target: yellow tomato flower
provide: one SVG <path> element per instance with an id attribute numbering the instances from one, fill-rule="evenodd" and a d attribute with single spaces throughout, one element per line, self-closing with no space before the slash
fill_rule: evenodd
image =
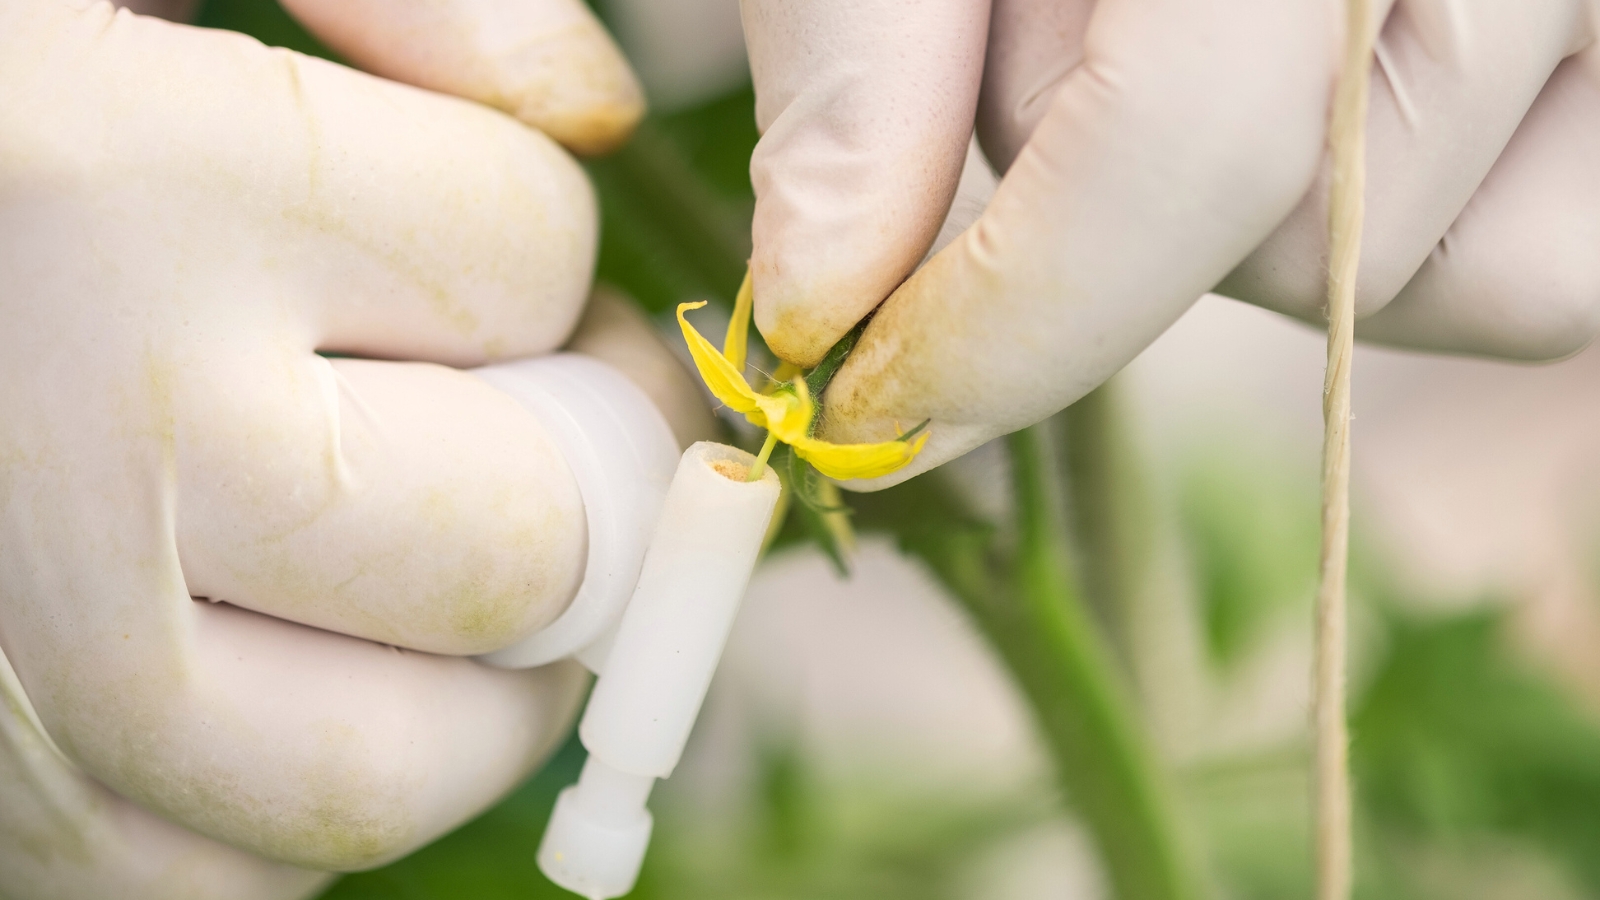
<path id="1" fill-rule="evenodd" d="M 738 297 L 724 348 L 721 353 L 687 321 L 686 312 L 704 306 L 705 302 L 680 304 L 676 314 L 692 357 L 709 390 L 721 401 L 770 433 L 762 459 L 776 440 L 790 445 L 796 453 L 824 475 L 836 479 L 872 478 L 897 471 L 912 460 L 927 440 L 926 432 L 912 439 L 865 444 L 836 444 L 811 437 L 815 408 L 803 377 L 778 384 L 771 393 L 757 393 L 742 375 L 751 304 L 748 275 Z"/>

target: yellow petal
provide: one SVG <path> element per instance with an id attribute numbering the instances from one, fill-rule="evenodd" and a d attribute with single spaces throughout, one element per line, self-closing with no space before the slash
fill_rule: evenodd
<path id="1" fill-rule="evenodd" d="M 773 379 L 778 382 L 789 382 L 804 374 L 804 370 L 798 365 L 794 363 L 786 361 L 782 361 L 773 375 Z"/>
<path id="2" fill-rule="evenodd" d="M 797 442 L 809 439 L 815 408 L 810 398 L 804 380 L 798 378 L 793 384 L 793 393 L 787 392 L 773 396 L 783 398 L 787 406 L 781 416 L 769 416 L 766 427 L 781 441 L 794 446 Z"/>
<path id="3" fill-rule="evenodd" d="M 798 455 L 827 477 L 844 480 L 874 478 L 894 472 L 908 464 L 922 448 L 929 436 L 925 433 L 910 441 L 895 441 L 867 444 L 835 444 L 808 437 L 790 443 Z"/>
<path id="4" fill-rule="evenodd" d="M 756 410 L 746 413 L 746 418 L 753 424 L 773 432 L 780 441 L 785 441 L 784 434 L 803 433 L 807 426 L 803 424 L 797 424 L 800 410 L 793 395 L 777 394 L 775 395 L 755 395 Z"/>
<path id="5" fill-rule="evenodd" d="M 725 357 L 742 374 L 747 358 L 748 334 L 753 306 L 753 293 L 751 273 L 748 267 L 736 297 L 734 309 L 728 325 L 722 352 Z"/>
<path id="6" fill-rule="evenodd" d="M 794 379 L 791 390 L 762 395 L 751 388 L 738 367 L 688 323 L 685 312 L 707 305 L 703 302 L 679 304 L 677 318 L 700 375 L 715 396 L 757 426 L 767 429 L 825 476 L 841 480 L 878 477 L 896 471 L 911 461 L 926 443 L 927 433 L 909 441 L 900 440 L 871 444 L 835 444 L 810 437 L 815 407 L 803 378 Z M 745 344 L 735 339 L 734 332 L 747 333 L 749 312 L 748 291 L 740 290 L 745 328 L 730 328 L 727 350 L 743 354 Z M 742 315 L 736 307 L 735 320 Z"/>
<path id="7" fill-rule="evenodd" d="M 743 376 L 741 370 L 723 355 L 688 322 L 685 315 L 686 311 L 706 306 L 706 301 L 679 304 L 677 317 L 692 357 L 703 380 L 714 395 L 727 406 L 747 416 L 756 425 L 765 427 L 764 412 L 761 408 L 763 398 L 752 389 Z M 754 415 L 764 415 L 760 422 Z"/>

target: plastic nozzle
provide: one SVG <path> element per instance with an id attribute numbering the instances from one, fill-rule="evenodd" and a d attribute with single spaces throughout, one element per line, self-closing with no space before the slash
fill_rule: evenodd
<path id="1" fill-rule="evenodd" d="M 619 772 L 591 754 L 577 783 L 560 793 L 536 858 L 542 871 L 557 885 L 593 900 L 608 900 L 628 894 L 636 881 L 650 838 L 653 822 L 645 803 L 656 779 Z"/>

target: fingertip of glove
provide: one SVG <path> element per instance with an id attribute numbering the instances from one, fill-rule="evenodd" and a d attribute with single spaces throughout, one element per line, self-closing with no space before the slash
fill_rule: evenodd
<path id="1" fill-rule="evenodd" d="M 858 284 L 856 279 L 807 279 L 803 281 L 779 276 L 776 265 L 763 265 L 758 259 L 751 264 L 754 296 L 754 321 L 769 349 L 782 360 L 808 369 L 815 367 L 838 342 L 875 307 L 882 297 L 881 291 Z"/>
<path id="2" fill-rule="evenodd" d="M 559 30 L 512 48 L 495 61 L 493 82 L 498 96 L 485 99 L 526 123 L 541 130 L 577 154 L 596 155 L 612 151 L 626 142 L 647 110 L 643 89 L 619 47 L 596 18 L 584 17 Z"/>
<path id="3" fill-rule="evenodd" d="M 770 304 L 764 307 L 758 301 L 754 316 L 756 325 L 768 347 L 779 359 L 807 369 L 815 367 L 851 326 L 834 328 L 820 317 L 818 310 L 807 304 Z"/>
<path id="4" fill-rule="evenodd" d="M 500 110 L 541 131 L 574 152 L 586 155 L 608 152 L 624 143 L 646 111 L 643 91 L 628 62 L 598 19 L 580 3 L 554 0 L 517 7 L 471 7 L 460 4 L 411 2 L 383 5 L 375 0 L 335 4 L 322 0 L 285 0 L 285 6 L 323 41 L 362 68 L 377 75 L 469 99 Z"/>
<path id="5" fill-rule="evenodd" d="M 612 152 L 626 143 L 645 114 L 646 106 L 642 94 L 635 91 L 631 97 L 625 94 L 567 109 L 552 109 L 541 104 L 531 109 L 518 109 L 514 113 L 519 120 L 539 129 L 574 153 L 583 156 L 597 156 Z"/>

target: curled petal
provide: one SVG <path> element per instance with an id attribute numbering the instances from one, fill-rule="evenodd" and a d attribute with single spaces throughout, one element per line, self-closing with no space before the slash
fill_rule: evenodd
<path id="1" fill-rule="evenodd" d="M 924 433 L 909 441 L 898 440 L 867 444 L 835 444 L 807 437 L 791 443 L 795 452 L 825 476 L 840 480 L 873 478 L 892 473 L 909 463 L 923 447 L 929 435 Z"/>
<path id="2" fill-rule="evenodd" d="M 752 277 L 748 267 L 743 281 L 736 296 L 734 308 L 726 333 L 722 353 L 735 368 L 742 372 L 747 358 L 748 336 L 753 307 Z"/>
<path id="3" fill-rule="evenodd" d="M 686 311 L 706 306 L 706 301 L 679 304 L 677 317 L 691 355 L 702 378 L 715 397 L 733 410 L 745 414 L 755 425 L 766 427 L 761 396 L 751 388 L 739 368 L 723 355 L 688 322 L 685 315 Z M 755 415 L 762 415 L 759 421 Z"/>

